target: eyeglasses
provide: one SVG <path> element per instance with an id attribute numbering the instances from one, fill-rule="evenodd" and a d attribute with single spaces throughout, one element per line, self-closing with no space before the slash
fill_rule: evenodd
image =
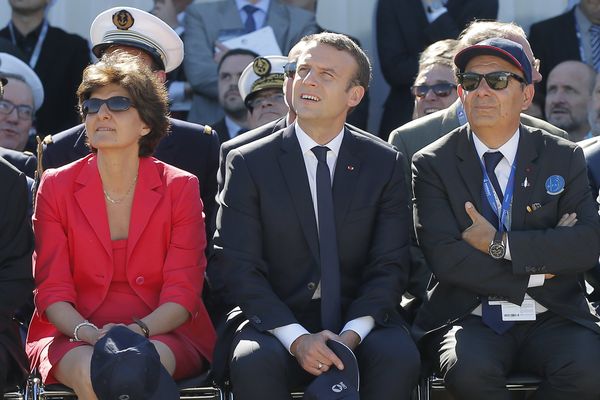
<path id="1" fill-rule="evenodd" d="M 284 65 L 284 71 L 285 75 L 289 78 L 294 78 L 294 76 L 296 71 L 296 67 L 297 63 L 295 61 L 293 62 L 289 62 Z"/>
<path id="2" fill-rule="evenodd" d="M 86 100 L 82 103 L 82 112 L 85 117 L 89 114 L 94 114 L 98 113 L 102 105 L 106 104 L 109 110 L 115 112 L 126 111 L 131 107 L 135 107 L 130 99 L 126 97 L 122 96 L 117 96 L 106 99 L 90 98 Z"/>
<path id="3" fill-rule="evenodd" d="M 477 89 L 482 79 L 483 78 L 491 89 L 496 90 L 500 90 L 505 89 L 508 85 L 510 76 L 511 77 L 521 83 L 525 83 L 525 79 L 518 75 L 510 72 L 502 71 L 498 71 L 485 74 L 480 74 L 472 72 L 457 73 L 458 82 L 465 91 L 473 91 Z"/>
<path id="4" fill-rule="evenodd" d="M 456 85 L 449 83 L 439 83 L 432 85 L 416 85 L 411 87 L 411 91 L 414 96 L 418 98 L 422 98 L 426 96 L 431 89 L 435 95 L 441 97 L 445 97 L 449 96 L 456 87 Z"/>
<path id="5" fill-rule="evenodd" d="M 253 109 L 257 107 L 260 107 L 266 103 L 279 103 L 284 101 L 284 96 L 281 92 L 277 94 L 273 94 L 268 96 L 258 97 L 248 101 L 248 106 Z"/>
<path id="6" fill-rule="evenodd" d="M 18 118 L 22 120 L 32 120 L 34 113 L 33 107 L 26 105 L 16 105 L 8 100 L 2 99 L 4 100 L 0 100 L 0 114 L 7 115 L 11 114 L 16 107 Z"/>

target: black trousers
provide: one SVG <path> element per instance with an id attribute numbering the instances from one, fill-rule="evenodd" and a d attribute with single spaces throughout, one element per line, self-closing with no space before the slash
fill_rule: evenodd
<path id="1" fill-rule="evenodd" d="M 463 400 L 497 400 L 512 399 L 505 386 L 507 375 L 512 372 L 531 373 L 544 379 L 533 398 L 541 400 L 600 400 L 600 334 L 548 311 L 538 315 L 536 321 L 517 323 L 503 335 L 499 335 L 481 322 L 481 317 L 469 316 L 448 329 L 427 339 L 428 358 L 434 361 L 445 380 L 446 387 L 455 398 Z"/>
<path id="2" fill-rule="evenodd" d="M 290 399 L 290 391 L 304 388 L 315 377 L 302 369 L 294 357 L 283 346 L 272 334 L 260 332 L 247 323 L 234 337 L 230 362 L 230 376 L 235 398 L 239 400 L 268 400 Z M 411 392 L 418 382 L 420 366 L 420 357 L 415 345 L 408 332 L 403 327 L 391 328 L 382 328 L 376 327 L 355 350 L 360 370 L 360 400 L 400 400 L 409 399 Z"/>

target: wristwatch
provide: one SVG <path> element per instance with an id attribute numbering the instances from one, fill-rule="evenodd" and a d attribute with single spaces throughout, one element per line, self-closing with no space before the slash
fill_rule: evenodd
<path id="1" fill-rule="evenodd" d="M 495 259 L 500 259 L 504 258 L 506 251 L 506 246 L 503 240 L 503 231 L 497 230 L 494 237 L 488 248 L 488 252 L 491 257 Z"/>

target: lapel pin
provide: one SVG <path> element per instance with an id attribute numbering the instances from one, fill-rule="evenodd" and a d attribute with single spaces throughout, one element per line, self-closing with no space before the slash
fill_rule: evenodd
<path id="1" fill-rule="evenodd" d="M 528 180 L 526 176 L 522 184 L 522 187 L 526 188 L 531 186 L 530 182 Z"/>
<path id="2" fill-rule="evenodd" d="M 348 171 L 352 171 L 354 170 L 354 166 L 350 165 L 347 165 L 347 169 Z"/>
<path id="3" fill-rule="evenodd" d="M 563 177 L 559 175 L 553 175 L 548 177 L 545 183 L 545 187 L 548 194 L 553 195 L 557 195 L 564 191 L 565 185 L 565 181 Z"/>

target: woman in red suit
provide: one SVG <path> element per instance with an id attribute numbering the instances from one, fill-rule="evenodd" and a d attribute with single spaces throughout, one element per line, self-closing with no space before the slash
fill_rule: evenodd
<path id="1" fill-rule="evenodd" d="M 38 193 L 36 210 L 33 221 L 36 240 L 34 263 L 36 311 L 31 323 L 26 348 L 32 367 L 37 367 L 46 383 L 59 382 L 73 388 L 81 399 L 96 399 L 90 380 L 90 362 L 94 345 L 114 324 L 123 324 L 136 333 L 149 337 L 157 349 L 163 365 L 175 379 L 196 375 L 206 369 L 211 358 L 216 334 L 200 297 L 205 267 L 204 249 L 206 242 L 198 181 L 195 176 L 150 157 L 155 147 L 168 130 L 168 101 L 165 89 L 148 68 L 134 57 L 120 52 L 114 52 L 85 70 L 78 92 L 81 113 L 85 123 L 91 155 L 58 169 L 45 171 Z"/>

